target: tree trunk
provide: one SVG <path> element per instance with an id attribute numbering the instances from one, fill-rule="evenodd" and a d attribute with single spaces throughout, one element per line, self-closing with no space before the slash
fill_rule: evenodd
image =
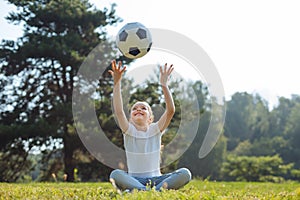
<path id="1" fill-rule="evenodd" d="M 66 181 L 69 182 L 73 182 L 75 181 L 74 176 L 74 170 L 76 166 L 76 163 L 73 157 L 74 147 L 72 143 L 73 139 L 74 136 L 69 136 L 69 135 L 65 137 L 64 138 L 64 142 L 63 140 L 64 146 L 64 170 L 66 175 Z"/>

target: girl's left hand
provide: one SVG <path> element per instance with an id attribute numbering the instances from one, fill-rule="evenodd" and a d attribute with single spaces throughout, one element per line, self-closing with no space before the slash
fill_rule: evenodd
<path id="1" fill-rule="evenodd" d="M 167 83 L 169 78 L 171 74 L 174 69 L 173 64 L 171 64 L 168 68 L 167 64 L 167 62 L 164 66 L 164 69 L 161 65 L 160 68 L 160 82 L 163 86 L 167 86 Z"/>

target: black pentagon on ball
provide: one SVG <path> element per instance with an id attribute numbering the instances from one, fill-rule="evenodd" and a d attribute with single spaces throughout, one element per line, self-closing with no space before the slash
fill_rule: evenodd
<path id="1" fill-rule="evenodd" d="M 145 30 L 141 28 L 139 28 L 136 33 L 139 38 L 141 39 L 145 39 L 147 37 L 147 33 L 146 30 Z"/>
<path id="2" fill-rule="evenodd" d="M 119 34 L 119 40 L 122 41 L 126 41 L 127 37 L 128 37 L 128 33 L 124 30 Z"/>
<path id="3" fill-rule="evenodd" d="M 135 56 L 137 56 L 140 52 L 140 50 L 136 47 L 131 47 L 129 50 L 129 54 Z"/>
<path id="4" fill-rule="evenodd" d="M 152 42 L 151 42 L 148 47 L 147 50 L 147 52 L 149 52 L 151 48 L 152 44 Z"/>

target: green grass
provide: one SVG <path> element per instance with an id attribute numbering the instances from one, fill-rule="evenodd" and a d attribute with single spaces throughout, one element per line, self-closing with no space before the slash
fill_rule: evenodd
<path id="1" fill-rule="evenodd" d="M 117 193 L 109 183 L 32 183 L 16 184 L 0 183 L 0 200 L 9 199 L 34 199 L 38 200 L 49 199 L 63 199 L 67 200 L 72 199 L 100 199 L 98 200 L 107 199 L 153 199 L 157 200 L 174 199 L 235 199 L 256 199 L 276 199 L 280 200 L 285 199 L 300 199 L 300 183 L 290 182 L 278 184 L 274 183 L 257 183 L 235 182 L 215 182 L 194 180 L 180 190 L 166 190 L 161 192 L 151 191 L 135 191 L 132 193 L 128 193 L 121 195 Z"/>

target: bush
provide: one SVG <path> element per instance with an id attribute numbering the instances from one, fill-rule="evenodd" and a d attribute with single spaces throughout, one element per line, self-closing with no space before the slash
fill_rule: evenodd
<path id="1" fill-rule="evenodd" d="M 266 182 L 264 181 L 278 182 L 282 182 L 286 176 L 290 174 L 294 164 L 283 164 L 282 158 L 277 155 L 273 156 L 262 156 L 258 157 L 250 156 L 231 156 L 233 155 L 227 157 L 227 160 L 223 163 L 221 172 L 222 176 L 225 180 L 234 181 L 259 181 Z"/>
<path id="2" fill-rule="evenodd" d="M 278 176 L 266 175 L 268 176 L 263 176 L 259 177 L 259 181 L 262 182 L 268 182 L 281 183 L 285 181 L 286 180 L 282 177 Z"/>
<path id="3" fill-rule="evenodd" d="M 294 170 L 291 170 L 291 175 L 293 180 L 294 179 L 299 180 L 300 178 L 300 170 L 296 169 L 292 169 Z"/>

